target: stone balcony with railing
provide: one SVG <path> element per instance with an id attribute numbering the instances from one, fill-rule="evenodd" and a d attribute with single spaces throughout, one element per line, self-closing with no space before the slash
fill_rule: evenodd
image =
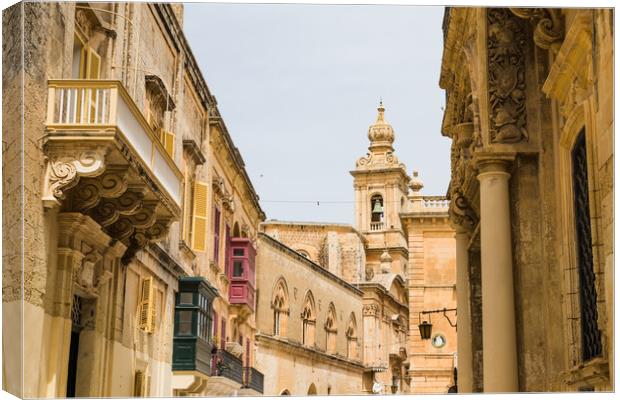
<path id="1" fill-rule="evenodd" d="M 137 106 L 119 81 L 107 80 L 49 80 L 46 123 L 43 147 L 47 160 L 43 197 L 43 203 L 46 208 L 60 207 L 62 211 L 79 212 L 88 215 L 100 224 L 109 236 L 122 242 L 127 246 L 125 262 L 149 241 L 158 239 L 165 235 L 171 222 L 179 218 L 182 187 L 182 174 Z"/>
<path id="2" fill-rule="evenodd" d="M 384 230 L 384 223 L 382 222 L 371 222 L 370 225 L 370 231 L 380 231 Z"/>
<path id="3" fill-rule="evenodd" d="M 408 197 L 410 198 L 405 209 L 401 212 L 401 216 L 407 216 L 411 217 L 418 216 L 434 216 L 443 217 L 448 215 L 450 200 L 443 196 L 429 196 L 416 194 Z"/>

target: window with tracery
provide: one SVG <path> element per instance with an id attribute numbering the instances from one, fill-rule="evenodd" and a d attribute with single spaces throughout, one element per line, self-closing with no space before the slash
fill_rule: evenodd
<path id="1" fill-rule="evenodd" d="M 282 279 L 277 285 L 273 295 L 272 306 L 274 315 L 273 330 L 275 336 L 286 336 L 286 329 L 289 310 L 288 299 L 288 292 L 285 283 Z"/>
<path id="2" fill-rule="evenodd" d="M 357 348 L 357 329 L 355 315 L 352 313 L 350 317 L 346 332 L 347 344 L 347 358 L 352 359 L 358 359 Z"/>
<path id="3" fill-rule="evenodd" d="M 336 319 L 336 312 L 333 303 L 330 303 L 329 309 L 327 317 L 325 324 L 326 338 L 326 351 L 331 354 L 336 353 L 336 340 L 337 336 Z"/>
<path id="4" fill-rule="evenodd" d="M 304 303 L 303 310 L 301 314 L 302 324 L 302 344 L 308 346 L 314 346 L 315 342 L 315 331 L 316 317 L 315 313 L 314 300 L 311 292 L 309 292 Z"/>

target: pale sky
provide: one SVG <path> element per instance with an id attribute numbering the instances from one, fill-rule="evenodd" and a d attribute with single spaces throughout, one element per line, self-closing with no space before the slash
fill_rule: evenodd
<path id="1" fill-rule="evenodd" d="M 441 29 L 444 9 L 438 6 L 361 6 L 265 4 L 222 4 L 194 3 L 185 5 L 184 29 L 194 53 L 235 143 L 240 150 L 249 174 L 268 219 L 354 223 L 354 195 L 350 170 L 354 169 L 356 159 L 366 154 L 368 145 L 367 130 L 376 118 L 379 97 L 383 99 L 386 110 L 385 117 L 395 130 L 395 153 L 406 166 L 408 174 L 417 169 L 425 186 L 423 193 L 431 195 L 445 195 L 450 175 L 450 140 L 440 134 L 445 92 L 438 87 L 443 38 Z"/>

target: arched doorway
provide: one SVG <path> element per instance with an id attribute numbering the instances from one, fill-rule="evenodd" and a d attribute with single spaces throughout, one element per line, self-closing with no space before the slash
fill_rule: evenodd
<path id="1" fill-rule="evenodd" d="M 313 382 L 309 387 L 307 394 L 310 395 L 317 395 L 317 391 L 316 387 Z"/>

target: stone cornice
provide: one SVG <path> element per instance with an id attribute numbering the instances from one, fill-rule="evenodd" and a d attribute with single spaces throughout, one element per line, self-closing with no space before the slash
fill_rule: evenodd
<path id="1" fill-rule="evenodd" d="M 234 166 L 241 175 L 250 195 L 250 199 L 256 210 L 261 221 L 265 220 L 266 216 L 259 203 L 259 197 L 253 186 L 245 168 L 245 165 L 237 148 L 234 144 L 223 120 L 221 117 L 218 117 L 210 119 L 210 125 L 218 127 L 215 130 L 211 129 L 212 134 L 211 138 L 214 143 L 214 149 L 216 154 L 221 154 L 217 149 L 218 145 L 225 148 L 229 157 L 233 161 Z M 221 135 L 213 134 L 216 132 Z"/>
<path id="2" fill-rule="evenodd" d="M 308 222 L 298 221 L 286 221 L 272 220 L 268 220 L 261 223 L 261 226 L 275 226 L 279 225 L 286 226 L 297 226 L 306 227 L 321 228 L 327 231 L 332 229 L 348 231 L 355 234 L 359 237 L 363 244 L 367 244 L 368 240 L 365 235 L 364 235 L 352 226 L 347 224 L 337 223 Z"/>
<path id="3" fill-rule="evenodd" d="M 158 260 L 160 265 L 174 276 L 177 278 L 181 276 L 186 276 L 187 274 L 181 265 L 173 257 L 168 254 L 166 250 L 162 248 L 159 244 L 155 243 L 150 243 L 146 248 L 148 253 Z"/>
<path id="4" fill-rule="evenodd" d="M 153 5 L 165 23 L 164 25 L 173 40 L 176 47 L 182 50 L 185 57 L 185 62 L 188 74 L 190 77 L 202 102 L 204 107 L 208 110 L 217 104 L 214 97 L 210 92 L 200 69 L 196 61 L 182 29 L 178 21 L 170 4 L 162 3 L 157 3 Z"/>
<path id="5" fill-rule="evenodd" d="M 206 161 L 206 159 L 195 140 L 193 139 L 187 139 L 183 138 L 183 149 L 187 151 L 191 156 L 195 163 L 195 164 L 200 165 L 204 164 Z"/>
<path id="6" fill-rule="evenodd" d="M 326 353 L 315 347 L 311 347 L 305 346 L 297 342 L 294 342 L 285 338 L 275 337 L 274 336 L 262 333 L 256 333 L 255 338 L 258 345 L 264 344 L 263 345 L 271 347 L 283 347 L 287 352 L 299 355 L 309 356 L 339 367 L 343 367 L 357 371 L 362 371 L 365 367 L 361 362 L 348 359 L 339 355 Z"/>
<path id="7" fill-rule="evenodd" d="M 268 235 L 262 232 L 258 232 L 258 238 L 264 240 L 264 242 L 296 259 L 313 270 L 321 274 L 344 288 L 361 297 L 363 293 L 362 291 L 331 272 L 305 257 L 299 253 Z"/>
<path id="8" fill-rule="evenodd" d="M 358 285 L 364 292 L 372 290 L 381 293 L 382 297 L 388 297 L 392 302 L 403 310 L 407 310 L 409 309 L 408 305 L 400 302 L 394 295 L 390 293 L 388 288 L 385 287 L 379 283 L 371 282 L 359 282 Z M 403 285 L 404 289 L 407 290 L 407 285 Z"/>

